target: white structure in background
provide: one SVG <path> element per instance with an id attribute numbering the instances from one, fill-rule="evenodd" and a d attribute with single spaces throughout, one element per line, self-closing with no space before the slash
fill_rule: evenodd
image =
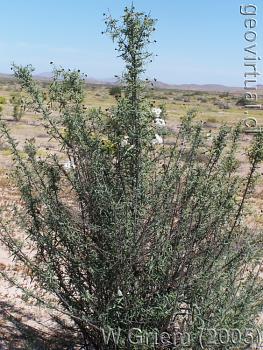
<path id="1" fill-rule="evenodd" d="M 73 161 L 68 160 L 68 161 L 63 164 L 63 168 L 67 171 L 72 170 L 70 169 L 75 169 L 76 167 Z"/>
<path id="2" fill-rule="evenodd" d="M 155 134 L 155 137 L 152 141 L 153 144 L 163 144 L 163 140 L 162 136 L 161 136 L 157 134 Z"/>

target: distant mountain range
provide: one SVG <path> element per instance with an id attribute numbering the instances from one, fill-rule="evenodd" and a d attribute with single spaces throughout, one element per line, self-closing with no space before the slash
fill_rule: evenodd
<path id="1" fill-rule="evenodd" d="M 169 84 L 159 81 L 152 81 L 153 87 L 161 89 L 170 89 L 185 90 L 215 92 L 241 92 L 245 90 L 240 87 L 233 87 L 224 85 L 216 84 Z M 114 78 L 101 79 L 97 79 L 92 77 L 87 77 L 85 81 L 89 84 L 100 85 L 118 85 L 118 81 Z M 35 79 L 40 80 L 49 80 L 52 76 L 52 72 L 42 72 L 44 73 L 39 73 L 34 76 Z M 13 79 L 13 76 L 9 74 L 0 73 L 0 79 Z M 258 89 L 263 90 L 263 85 L 258 85 Z"/>

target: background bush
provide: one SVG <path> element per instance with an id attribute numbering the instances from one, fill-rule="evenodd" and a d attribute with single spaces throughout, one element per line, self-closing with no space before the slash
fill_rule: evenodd
<path id="1" fill-rule="evenodd" d="M 0 96 L 0 103 L 1 105 L 6 103 L 6 98 L 2 96 Z"/>
<path id="2" fill-rule="evenodd" d="M 26 107 L 26 103 L 24 99 L 21 94 L 17 93 L 13 94 L 10 100 L 11 105 L 12 103 L 13 109 L 13 118 L 17 121 L 19 121 L 21 119 L 25 112 Z"/>
<path id="3" fill-rule="evenodd" d="M 114 86 L 109 89 L 109 94 L 112 96 L 120 96 L 121 94 L 121 87 L 119 86 Z"/>

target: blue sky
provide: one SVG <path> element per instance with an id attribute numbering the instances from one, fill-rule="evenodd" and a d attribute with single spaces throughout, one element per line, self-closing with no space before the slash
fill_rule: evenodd
<path id="1" fill-rule="evenodd" d="M 244 70 L 243 63 L 245 40 L 243 36 L 246 30 L 244 26 L 244 16 L 240 15 L 239 10 L 241 4 L 253 3 L 258 6 L 257 13 L 258 24 L 256 30 L 258 35 L 257 42 L 258 55 L 262 55 L 262 60 L 259 66 L 259 72 L 262 67 L 263 57 L 263 5 L 262 0 L 247 2 L 236 0 L 133 0 L 134 4 L 138 10 L 150 12 L 153 17 L 158 19 L 155 36 L 157 43 L 150 48 L 157 56 L 152 64 L 148 66 L 147 76 L 169 83 L 196 83 L 200 84 L 215 83 L 237 86 L 242 86 Z M 13 61 L 18 64 L 32 63 L 37 72 L 45 72 L 50 70 L 50 60 L 66 68 L 77 68 L 93 77 L 101 79 L 110 77 L 121 72 L 122 67 L 121 62 L 115 55 L 114 46 L 108 37 L 101 35 L 104 25 L 102 14 L 109 10 L 113 16 L 119 17 L 125 5 L 130 5 L 131 1 L 110 0 L 1 0 L 0 41 L 0 72 L 10 72 L 10 66 Z M 259 83 L 263 82 L 260 76 Z"/>

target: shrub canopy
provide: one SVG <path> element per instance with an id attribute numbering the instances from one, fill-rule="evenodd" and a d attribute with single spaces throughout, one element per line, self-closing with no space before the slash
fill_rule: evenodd
<path id="1" fill-rule="evenodd" d="M 74 322 L 86 349 L 92 346 L 97 349 L 137 348 L 126 339 L 130 330 L 136 327 L 145 332 L 177 332 L 176 341 L 182 340 L 180 333 L 189 332 L 193 349 L 200 349 L 200 333 L 207 328 L 238 328 L 242 332 L 249 328 L 255 329 L 255 320 L 262 306 L 262 281 L 258 277 L 262 256 L 262 235 L 258 232 L 251 232 L 245 225 L 244 203 L 252 190 L 258 167 L 263 157 L 262 134 L 256 135 L 248 153 L 250 168 L 248 176 L 237 176 L 240 133 L 240 124 L 233 128 L 222 126 L 218 132 L 208 138 L 201 122 L 194 122 L 195 112 L 189 112 L 183 119 L 176 133 L 174 145 L 157 145 L 152 142 L 156 132 L 151 102 L 146 99 L 147 86 L 142 81 L 145 65 L 152 57 L 146 50 L 156 22 L 149 16 L 132 9 L 126 8 L 120 22 L 106 15 L 106 31 L 117 45 L 117 52 L 127 65 L 123 77 L 123 93 L 111 110 L 87 109 L 84 104 L 84 84 L 82 75 L 76 71 L 68 71 L 58 68 L 54 68 L 54 78 L 47 95 L 32 77 L 32 66 L 14 66 L 14 73 L 24 91 L 31 99 L 30 103 L 41 116 L 48 135 L 56 141 L 65 158 L 53 153 L 39 159 L 34 141 L 28 141 L 25 150 L 28 157 L 23 159 L 6 126 L 2 123 L 2 133 L 12 148 L 14 160 L 14 178 L 20 191 L 23 207 L 16 210 L 15 220 L 26 236 L 24 242 L 19 241 L 10 233 L 11 222 L 2 220 L 1 238 L 19 262 L 25 265 L 37 286 L 56 298 L 53 307 L 60 307 Z M 106 345 L 101 328 L 106 332 L 109 327 L 122 330 L 118 346 L 111 337 Z M 235 349 L 236 344 L 217 344 L 215 349 Z M 31 296 L 44 302 L 46 298 L 30 291 Z M 66 157 L 70 163 L 69 170 L 62 167 Z M 160 348 L 160 340 L 158 345 L 145 345 L 141 348 Z M 34 254 L 27 254 L 28 245 Z M 243 340 L 238 349 L 246 347 Z"/>

